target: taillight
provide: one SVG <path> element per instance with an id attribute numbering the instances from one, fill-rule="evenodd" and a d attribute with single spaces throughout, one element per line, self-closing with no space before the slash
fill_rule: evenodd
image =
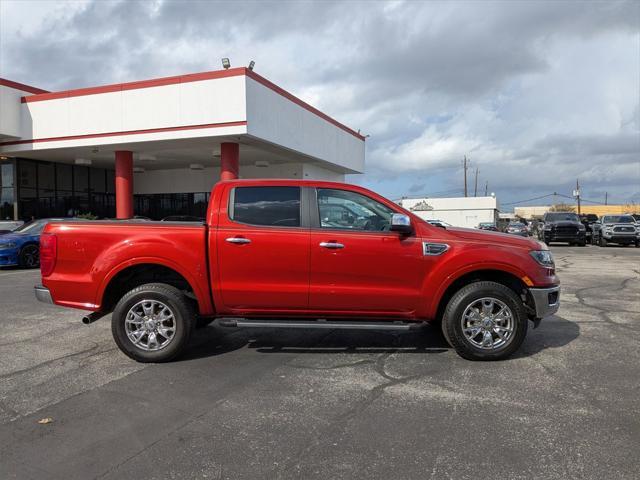
<path id="1" fill-rule="evenodd" d="M 49 276 L 53 271 L 55 266 L 57 254 L 57 237 L 53 234 L 44 233 L 40 237 L 40 268 L 42 277 Z"/>

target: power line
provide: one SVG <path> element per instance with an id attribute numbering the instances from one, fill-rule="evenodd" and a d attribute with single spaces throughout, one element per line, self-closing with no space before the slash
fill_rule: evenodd
<path id="1" fill-rule="evenodd" d="M 605 202 L 591 200 L 580 197 L 581 202 L 585 202 L 597 204 L 602 205 L 607 205 L 607 203 L 603 203 Z M 561 194 L 557 194 L 558 196 L 569 199 L 575 200 L 575 198 L 570 196 Z"/>
<path id="2" fill-rule="evenodd" d="M 502 203 L 503 206 L 529 202 L 530 201 L 532 201 L 548 197 L 556 195 L 561 195 L 554 192 L 554 193 L 544 195 L 524 200 L 522 200 L 506 203 Z M 567 198 L 571 198 L 573 197 L 569 197 Z"/>

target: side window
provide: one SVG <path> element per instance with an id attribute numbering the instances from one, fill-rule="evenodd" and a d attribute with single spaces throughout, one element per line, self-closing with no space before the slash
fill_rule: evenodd
<path id="1" fill-rule="evenodd" d="M 393 211 L 386 206 L 366 196 L 351 191 L 332 189 L 317 189 L 317 196 L 321 228 L 342 229 L 361 231 L 389 231 Z"/>
<path id="2" fill-rule="evenodd" d="M 235 221 L 247 224 L 265 226 L 300 227 L 300 187 L 235 187 L 234 196 L 230 212 L 230 218 Z"/>

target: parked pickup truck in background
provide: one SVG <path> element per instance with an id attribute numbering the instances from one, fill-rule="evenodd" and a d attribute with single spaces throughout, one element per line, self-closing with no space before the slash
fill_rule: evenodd
<path id="1" fill-rule="evenodd" d="M 546 212 L 543 218 L 543 226 L 538 228 L 540 240 L 548 244 L 552 242 L 566 242 L 570 245 L 586 246 L 586 227 L 582 224 L 578 215 L 572 212 Z"/>
<path id="2" fill-rule="evenodd" d="M 388 200 L 364 188 L 340 183 L 287 180 L 240 180 L 217 183 L 213 189 L 205 223 L 185 223 L 128 221 L 50 222 L 42 235 L 40 253 L 42 284 L 34 289 L 38 300 L 94 312 L 83 318 L 87 324 L 111 312 L 114 341 L 127 356 L 142 362 L 166 362 L 184 351 L 197 323 L 204 324 L 217 318 L 223 326 L 234 327 L 407 329 L 425 322 L 440 322 L 447 341 L 464 359 L 502 359 L 516 351 L 524 340 L 530 319 L 535 324 L 559 308 L 559 284 L 551 254 L 545 245 L 531 239 L 494 232 L 433 226 Z"/>
<path id="3" fill-rule="evenodd" d="M 632 215 L 604 215 L 601 219 L 594 224 L 594 228 L 592 240 L 592 244 L 605 247 L 610 243 L 622 245 L 634 245 L 640 248 L 640 229 L 637 225 L 635 219 Z"/>

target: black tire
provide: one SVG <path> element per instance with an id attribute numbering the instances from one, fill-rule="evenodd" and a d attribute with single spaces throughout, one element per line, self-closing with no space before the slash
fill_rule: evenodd
<path id="1" fill-rule="evenodd" d="M 528 319 L 523 303 L 517 294 L 509 288 L 501 284 L 488 281 L 481 281 L 472 283 L 460 289 L 450 300 L 445 310 L 442 321 L 442 328 L 445 338 L 461 357 L 470 360 L 499 360 L 507 358 L 517 350 L 524 340 L 528 329 Z M 495 348 L 489 349 L 483 349 L 473 344 L 463 333 L 462 321 L 465 310 L 475 302 L 485 298 L 491 298 L 499 300 L 511 310 L 513 321 L 513 332 L 508 342 Z"/>
<path id="2" fill-rule="evenodd" d="M 599 246 L 602 247 L 606 247 L 607 245 L 607 240 L 602 237 L 600 237 L 599 242 Z"/>
<path id="3" fill-rule="evenodd" d="M 158 363 L 173 360 L 185 350 L 196 322 L 196 313 L 192 302 L 178 289 L 170 285 L 159 283 L 149 283 L 137 287 L 125 294 L 116 305 L 112 315 L 112 334 L 115 341 L 121 351 L 134 360 L 144 363 L 154 362 Z M 134 344 L 127 334 L 126 319 L 131 310 L 139 306 L 144 307 L 144 301 L 149 301 L 149 305 L 157 304 L 164 305 L 172 315 L 173 335 L 164 347 L 153 351 L 147 350 Z M 147 343 L 150 335 L 146 335 Z M 140 338 L 145 338 L 145 333 Z M 161 312 L 167 312 L 163 308 Z"/>
<path id="4" fill-rule="evenodd" d="M 581 247 L 585 247 L 586 245 L 586 241 L 582 241 L 584 242 L 580 242 L 578 245 Z"/>
<path id="5" fill-rule="evenodd" d="M 24 268 L 38 268 L 40 264 L 39 253 L 39 245 L 35 244 L 28 244 L 23 246 L 19 253 L 18 257 L 19 265 Z"/>
<path id="6" fill-rule="evenodd" d="M 640 241 L 636 241 L 635 244 L 635 248 L 640 248 Z"/>

